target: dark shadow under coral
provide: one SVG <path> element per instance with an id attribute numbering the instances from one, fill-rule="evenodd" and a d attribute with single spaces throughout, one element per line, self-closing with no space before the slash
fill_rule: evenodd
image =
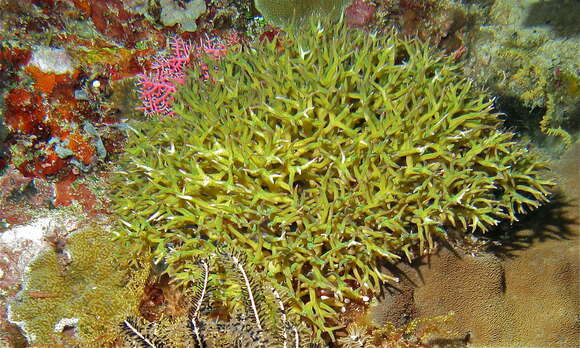
<path id="1" fill-rule="evenodd" d="M 489 239 L 497 242 L 489 250 L 501 257 L 511 258 L 515 257 L 514 252 L 520 250 L 528 249 L 535 244 L 543 242 L 547 240 L 568 240 L 574 237 L 575 233 L 571 226 L 579 222 L 569 216 L 568 210 L 575 207 L 580 209 L 579 202 L 565 198 L 561 192 L 556 192 L 550 202 L 521 218 L 519 222 L 513 224 L 503 223 L 485 235 Z"/>
<path id="2" fill-rule="evenodd" d="M 538 107 L 532 108 L 525 105 L 522 101 L 515 97 L 505 96 L 500 96 L 496 102 L 496 111 L 507 114 L 503 118 L 505 127 L 512 130 L 521 137 L 528 138 L 535 146 L 548 152 L 557 157 L 564 151 L 562 139 L 554 136 L 550 136 L 542 132 L 540 127 L 540 123 L 546 113 L 546 107 Z M 580 104 L 567 108 L 564 115 L 556 117 L 559 124 L 563 129 L 574 137 L 580 133 Z"/>

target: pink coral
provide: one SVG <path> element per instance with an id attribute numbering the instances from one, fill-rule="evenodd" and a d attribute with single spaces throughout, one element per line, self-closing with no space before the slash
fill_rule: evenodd
<path id="1" fill-rule="evenodd" d="M 161 57 L 157 57 L 151 67 L 151 70 L 147 73 L 139 75 L 139 80 L 137 84 L 139 88 L 139 97 L 143 104 L 139 109 L 144 111 L 147 116 L 156 115 L 173 116 L 172 104 L 174 99 L 173 94 L 176 90 L 176 84 L 183 84 L 185 79 L 185 74 L 184 69 L 190 62 L 190 54 L 192 45 L 177 37 L 172 40 L 170 47 L 171 51 L 169 55 Z"/>
<path id="2" fill-rule="evenodd" d="M 139 91 L 139 97 L 143 104 L 139 109 L 144 111 L 147 116 L 157 115 L 166 116 L 174 116 L 174 112 L 172 108 L 174 97 L 173 95 L 177 89 L 177 86 L 185 82 L 185 71 L 194 64 L 199 64 L 202 74 L 201 78 L 206 81 L 210 76 L 206 65 L 201 62 L 201 56 L 206 55 L 213 59 L 219 59 L 225 55 L 227 44 L 216 38 L 211 38 L 207 37 L 194 46 L 178 37 L 174 37 L 170 44 L 170 54 L 155 58 L 149 72 L 144 74 L 140 74 L 138 83 Z"/>
<path id="3" fill-rule="evenodd" d="M 222 58 L 226 54 L 228 45 L 229 45 L 235 42 L 234 39 L 228 38 L 224 41 L 217 38 L 212 38 L 206 37 L 206 39 L 201 41 L 199 45 L 200 48 L 203 53 L 213 59 L 218 60 Z M 201 78 L 204 80 L 210 79 L 210 76 L 207 65 L 200 61 L 201 55 L 198 50 L 195 55 L 196 60 L 199 62 L 202 74 Z"/>

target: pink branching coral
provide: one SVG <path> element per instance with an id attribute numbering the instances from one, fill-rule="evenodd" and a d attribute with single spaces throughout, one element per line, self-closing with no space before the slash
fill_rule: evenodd
<path id="1" fill-rule="evenodd" d="M 170 44 L 170 54 L 162 57 L 156 57 L 149 72 L 139 75 L 139 80 L 137 84 L 139 88 L 139 97 L 143 104 L 139 109 L 144 111 L 147 116 L 158 115 L 169 116 L 173 116 L 172 105 L 174 99 L 173 94 L 176 90 L 176 84 L 183 84 L 185 80 L 185 74 L 184 69 L 190 62 L 190 56 L 192 45 L 179 38 L 175 37 Z"/>
<path id="2" fill-rule="evenodd" d="M 201 59 L 201 52 L 213 59 L 218 60 L 222 58 L 226 54 L 228 46 L 237 42 L 237 37 L 228 37 L 225 41 L 217 38 L 213 38 L 205 37 L 207 38 L 199 43 L 199 48 L 194 54 L 195 61 L 200 65 L 200 69 L 202 74 L 201 79 L 205 81 L 210 79 L 210 74 L 207 66 Z"/>
<path id="3" fill-rule="evenodd" d="M 139 80 L 137 84 L 139 89 L 139 97 L 143 105 L 140 109 L 148 116 L 158 115 L 163 116 L 175 116 L 172 107 L 174 99 L 173 95 L 179 85 L 184 83 L 187 69 L 194 64 L 199 64 L 203 80 L 208 80 L 210 76 L 207 66 L 201 62 L 202 55 L 206 55 L 213 59 L 219 59 L 224 56 L 226 52 L 227 44 L 216 38 L 207 38 L 194 45 L 178 37 L 174 37 L 170 44 L 170 53 L 156 58 L 149 72 L 139 75 Z M 229 43 L 233 40 L 226 40 Z"/>

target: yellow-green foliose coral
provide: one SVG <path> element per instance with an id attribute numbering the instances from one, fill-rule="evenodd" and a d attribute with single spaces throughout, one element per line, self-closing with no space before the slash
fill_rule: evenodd
<path id="1" fill-rule="evenodd" d="M 343 28 L 312 25 L 308 31 L 280 38 L 281 42 L 259 42 L 231 53 L 216 65 L 211 81 L 201 82 L 196 71 L 179 91 L 174 109 L 179 117 L 141 123 L 131 136 L 115 188 L 115 209 L 124 221 L 123 236 L 167 264 L 167 272 L 182 282 L 192 281 L 192 260 L 215 251 L 214 245 L 225 244 L 245 251 L 258 271 L 263 270 L 269 278 L 286 287 L 295 311 L 324 331 L 332 332 L 345 298 L 358 300 L 379 290 L 380 281 L 388 279 L 379 271 L 380 263 L 430 250 L 434 237 L 445 237 L 450 228 L 461 232 L 484 231 L 502 220 L 517 221 L 517 215 L 546 201 L 551 182 L 544 177 L 546 165 L 530 150 L 516 142 L 512 133 L 505 131 L 487 96 L 473 89 L 450 60 L 434 55 L 422 43 L 401 41 L 393 35 L 379 37 Z"/>
<path id="2" fill-rule="evenodd" d="M 98 227 L 91 227 L 70 236 L 66 246 L 61 253 L 51 249 L 45 252 L 32 262 L 27 273 L 25 287 L 10 305 L 10 320 L 18 323 L 23 329 L 30 343 L 44 346 L 72 343 L 81 347 L 104 347 L 120 335 L 119 323 L 128 315 L 136 313 L 144 284 L 148 274 L 147 267 L 142 267 L 134 272 L 127 271 L 127 265 L 135 262 L 120 243 L 111 241 L 111 232 Z M 63 332 L 66 327 L 75 328 L 73 337 Z"/>

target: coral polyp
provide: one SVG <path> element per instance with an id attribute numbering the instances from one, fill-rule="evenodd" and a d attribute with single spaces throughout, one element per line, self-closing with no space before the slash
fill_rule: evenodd
<path id="1" fill-rule="evenodd" d="M 504 220 L 516 221 L 519 215 L 546 202 L 551 181 L 546 178 L 546 163 L 502 127 L 502 121 L 492 110 L 492 99 L 471 86 L 451 60 L 432 53 L 424 44 L 400 40 L 393 33 L 380 36 L 346 29 L 344 25 L 327 26 L 313 23 L 308 29 L 230 52 L 218 62 L 209 60 L 212 81 L 200 81 L 195 70 L 178 91 L 173 108 L 177 117 L 137 124 L 128 141 L 127 152 L 113 188 L 115 209 L 123 221 L 122 236 L 137 250 L 152 250 L 155 258 L 166 266 L 166 272 L 182 283 L 193 281 L 193 260 L 214 251 L 216 245 L 226 245 L 246 253 L 258 271 L 285 288 L 296 312 L 320 330 L 332 333 L 339 324 L 338 313 L 352 303 L 362 303 L 378 291 L 382 282 L 392 280 L 380 271 L 381 262 L 409 258 L 434 249 L 436 238 L 445 238 L 450 231 L 462 233 L 484 231 Z"/>

